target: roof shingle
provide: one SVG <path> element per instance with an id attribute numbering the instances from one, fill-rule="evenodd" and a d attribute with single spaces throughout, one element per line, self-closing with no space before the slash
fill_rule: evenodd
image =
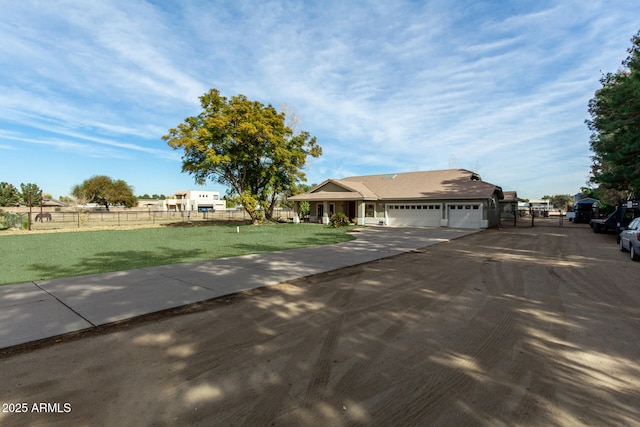
<path id="1" fill-rule="evenodd" d="M 329 179 L 306 193 L 288 198 L 293 201 L 312 200 L 343 200 L 347 199 L 372 200 L 419 199 L 466 199 L 491 198 L 497 190 L 499 198 L 503 198 L 502 189 L 498 186 L 482 181 L 476 173 L 463 169 L 448 169 L 444 170 L 361 176 L 354 176 L 341 179 Z M 330 183 L 341 187 L 346 191 L 323 191 Z"/>

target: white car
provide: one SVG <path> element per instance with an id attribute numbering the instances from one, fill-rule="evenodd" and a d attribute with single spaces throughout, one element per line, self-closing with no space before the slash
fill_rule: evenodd
<path id="1" fill-rule="evenodd" d="M 619 238 L 620 250 L 623 251 L 629 251 L 631 259 L 635 261 L 640 260 L 640 217 L 634 219 L 631 223 L 620 232 Z"/>

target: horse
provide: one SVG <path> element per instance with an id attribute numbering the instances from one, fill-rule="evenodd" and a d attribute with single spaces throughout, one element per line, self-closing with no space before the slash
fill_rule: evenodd
<path id="1" fill-rule="evenodd" d="M 45 212 L 44 213 L 38 214 L 36 215 L 35 220 L 36 222 L 41 221 L 39 222 L 43 222 L 44 219 L 47 219 L 49 222 L 52 221 L 52 217 L 51 213 Z"/>

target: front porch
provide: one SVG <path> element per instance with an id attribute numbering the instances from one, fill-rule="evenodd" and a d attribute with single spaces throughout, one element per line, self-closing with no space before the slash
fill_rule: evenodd
<path id="1" fill-rule="evenodd" d="M 321 201 L 313 201 L 309 202 L 310 206 L 308 217 L 309 222 L 328 224 L 330 217 L 337 213 L 341 213 L 345 215 L 353 222 L 358 225 L 382 225 L 386 224 L 385 207 L 383 203 L 378 203 L 374 201 L 350 200 L 342 200 L 336 201 L 325 200 Z M 300 202 L 294 202 L 294 214 L 293 219 L 294 223 L 298 223 L 302 221 L 300 210 Z"/>

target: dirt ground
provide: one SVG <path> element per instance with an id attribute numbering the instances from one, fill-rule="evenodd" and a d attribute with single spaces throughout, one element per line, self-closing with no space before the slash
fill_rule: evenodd
<path id="1" fill-rule="evenodd" d="M 587 226 L 565 223 L 565 227 L 543 226 L 489 230 L 414 252 L 133 321 L 24 348 L 0 353 L 0 426 L 76 425 L 135 426 L 143 425 L 259 426 L 263 425 L 364 426 L 458 425 L 511 426 L 637 425 L 640 415 L 640 265 L 618 251 L 614 235 L 593 234 Z"/>

